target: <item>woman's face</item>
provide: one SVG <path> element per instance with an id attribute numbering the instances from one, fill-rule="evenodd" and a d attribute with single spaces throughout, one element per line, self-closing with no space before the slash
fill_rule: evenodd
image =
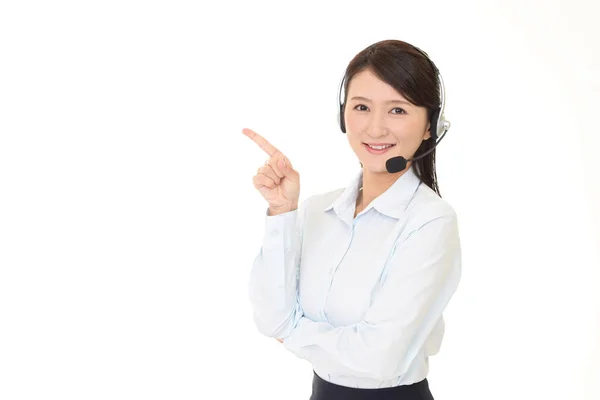
<path id="1" fill-rule="evenodd" d="M 362 165 L 365 172 L 379 173 L 383 172 L 387 173 L 386 166 L 387 159 L 397 156 L 402 156 L 408 159 L 412 157 L 423 141 L 430 138 L 429 125 L 426 108 L 412 105 L 391 86 L 380 79 L 368 69 L 354 75 L 349 84 L 344 115 L 348 140 L 352 148 Z"/>

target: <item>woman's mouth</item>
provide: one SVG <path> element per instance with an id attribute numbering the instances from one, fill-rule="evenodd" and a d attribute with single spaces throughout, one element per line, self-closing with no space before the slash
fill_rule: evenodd
<path id="1" fill-rule="evenodd" d="M 375 143 L 367 144 L 368 143 L 363 143 L 366 149 L 369 153 L 379 155 L 377 154 L 382 154 L 386 152 L 396 144 Z"/>

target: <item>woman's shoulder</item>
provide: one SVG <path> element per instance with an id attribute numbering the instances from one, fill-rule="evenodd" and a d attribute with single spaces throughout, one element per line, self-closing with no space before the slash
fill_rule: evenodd
<path id="1" fill-rule="evenodd" d="M 417 190 L 414 197 L 406 209 L 408 219 L 413 221 L 417 224 L 423 224 L 436 219 L 442 218 L 452 220 L 457 220 L 457 214 L 451 203 L 447 200 L 441 197 L 435 191 L 425 184 L 421 184 Z"/>
<path id="2" fill-rule="evenodd" d="M 322 211 L 326 210 L 333 205 L 336 200 L 340 197 L 346 188 L 341 187 L 332 190 L 321 192 L 316 193 L 312 194 L 301 201 L 300 206 L 303 212 L 308 212 L 317 210 Z"/>

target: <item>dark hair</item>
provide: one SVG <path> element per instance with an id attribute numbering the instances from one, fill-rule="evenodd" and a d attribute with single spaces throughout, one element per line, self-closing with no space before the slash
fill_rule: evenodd
<path id="1" fill-rule="evenodd" d="M 399 40 L 383 40 L 369 46 L 360 52 L 352 59 L 347 67 L 344 78 L 344 97 L 343 102 L 345 106 L 350 81 L 354 75 L 368 69 L 382 80 L 390 85 L 410 102 L 415 105 L 427 108 L 427 120 L 430 121 L 431 139 L 423 141 L 415 153 L 415 157 L 427 151 L 435 144 L 437 121 L 441 106 L 440 101 L 440 89 L 436 68 L 426 55 L 412 45 Z M 441 197 L 437 181 L 435 161 L 435 149 L 433 151 L 421 159 L 414 161 L 415 171 L 420 180 L 432 189 Z M 344 117 L 342 113 L 342 124 Z"/>

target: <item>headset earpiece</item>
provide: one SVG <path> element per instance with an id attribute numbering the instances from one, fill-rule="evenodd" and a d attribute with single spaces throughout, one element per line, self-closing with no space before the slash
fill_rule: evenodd
<path id="1" fill-rule="evenodd" d="M 340 127 L 341 131 L 346 134 L 346 130 L 344 116 L 344 112 L 345 104 L 341 104 L 340 107 L 338 115 L 338 120 Z"/>
<path id="2" fill-rule="evenodd" d="M 338 102 L 338 124 L 340 128 L 343 133 L 346 133 L 345 120 L 344 121 L 345 102 L 345 98 L 344 100 L 345 95 L 342 93 L 344 88 L 345 78 L 345 74 L 341 81 L 339 86 L 337 104 Z"/>
<path id="3" fill-rule="evenodd" d="M 439 118 L 440 114 L 440 110 L 438 109 L 432 112 L 429 129 L 431 138 L 435 142 L 438 138 L 440 134 L 439 123 L 440 125 L 440 120 Z"/>

